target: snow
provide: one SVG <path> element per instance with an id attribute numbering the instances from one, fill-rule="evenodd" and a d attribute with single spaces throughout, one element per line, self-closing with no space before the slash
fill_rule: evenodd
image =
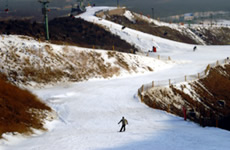
<path id="1" fill-rule="evenodd" d="M 160 38 L 127 28 L 125 31 L 121 31 L 121 26 L 105 20 L 100 20 L 92 15 L 97 11 L 104 9 L 114 9 L 109 7 L 88 7 L 87 12 L 79 16 L 86 20 L 101 24 L 109 28 L 111 32 L 120 36 L 145 52 L 151 48 L 153 44 L 157 46 L 159 51 L 156 54 L 151 52 L 150 57 L 154 57 L 158 55 L 166 57 L 170 56 L 173 61 L 182 63 L 169 64 L 164 67 L 160 64 L 153 73 L 133 75 L 129 75 L 118 78 L 109 79 L 93 80 L 71 84 L 67 83 L 52 87 L 40 89 L 35 89 L 31 88 L 30 90 L 37 95 L 49 105 L 57 112 L 59 118 L 48 125 L 49 131 L 42 134 L 37 134 L 31 137 L 22 137 L 18 134 L 11 139 L 12 136 L 7 137 L 8 141 L 2 139 L 0 149 L 7 150 L 48 150 L 52 149 L 57 150 L 97 150 L 101 149 L 116 150 L 137 150 L 141 149 L 150 150 L 154 149 L 165 150 L 178 150 L 182 149 L 191 150 L 197 149 L 201 150 L 214 149 L 228 150 L 230 146 L 229 137 L 230 139 L 230 132 L 222 129 L 211 127 L 202 127 L 190 121 L 185 121 L 181 118 L 159 110 L 152 109 L 141 103 L 137 97 L 137 90 L 141 85 L 152 81 L 167 80 L 170 78 L 184 77 L 184 75 L 195 74 L 205 69 L 208 64 L 230 56 L 230 46 L 198 46 L 197 50 L 193 52 L 193 45 L 180 43 Z M 117 124 L 123 115 L 129 122 L 126 132 L 119 133 L 120 126 Z M 156 66 L 162 62 L 155 62 Z M 142 57 L 144 61 L 148 57 Z"/>
<path id="2" fill-rule="evenodd" d="M 109 30 L 111 32 L 116 35 L 120 36 L 120 38 L 130 43 L 140 50 L 146 52 L 149 50 L 152 50 L 152 46 L 158 47 L 158 50 L 161 50 L 162 46 L 165 46 L 165 43 L 169 42 L 180 47 L 184 46 L 184 44 L 177 42 L 165 39 L 148 34 L 138 31 L 129 28 L 125 28 L 123 31 L 122 28 L 123 26 L 107 20 L 94 16 L 95 12 L 98 12 L 99 10 L 108 11 L 106 10 L 117 9 L 113 7 L 87 7 L 87 12 L 83 14 L 76 16 L 86 20 L 87 21 L 95 23 L 103 26 Z M 184 26 L 180 26 L 175 24 L 164 23 L 148 18 L 144 16 L 141 16 L 141 18 L 150 22 L 154 22 L 157 25 L 162 26 L 166 26 L 177 30 L 181 32 L 186 29 Z M 183 34 L 188 34 L 188 32 L 193 36 L 194 36 L 197 41 L 203 44 L 204 44 L 203 40 L 201 39 L 189 30 L 185 30 L 188 31 Z M 127 13 L 130 11 L 126 11 L 124 15 L 129 18 L 133 16 L 131 13 Z M 138 36 L 141 35 L 141 38 Z M 158 41 L 158 43 L 155 42 Z M 163 44 L 160 43 L 163 42 Z"/>
<path id="3" fill-rule="evenodd" d="M 135 19 L 133 15 L 130 11 L 126 10 L 124 14 L 125 17 L 132 22 L 136 23 L 135 22 Z"/>
<path id="4" fill-rule="evenodd" d="M 24 76 L 22 71 L 25 64 L 26 60 L 30 60 L 30 67 L 39 68 L 39 67 L 48 66 L 53 69 L 57 69 L 70 74 L 77 75 L 73 71 L 66 67 L 66 64 L 70 64 L 76 68 L 83 67 L 94 70 L 102 65 L 109 66 L 107 67 L 120 69 L 111 77 L 122 76 L 127 76 L 127 74 L 141 74 L 147 71 L 148 72 L 151 70 L 158 70 L 170 67 L 177 63 L 182 63 L 184 62 L 166 61 L 159 60 L 151 57 L 145 57 L 143 62 L 143 56 L 136 55 L 116 52 L 96 49 L 96 50 L 65 45 L 57 45 L 48 43 L 40 43 L 32 38 L 26 36 L 10 35 L 4 35 L 4 40 L 0 41 L 0 48 L 1 46 L 0 54 L 3 58 L 0 58 L 0 71 L 9 74 L 9 68 L 17 72 L 20 79 L 29 78 Z M 87 74 L 83 77 L 92 79 L 92 77 L 97 78 L 101 78 L 104 72 L 100 72 L 96 75 Z M 124 63 L 128 64 L 126 68 L 117 62 L 121 59 Z M 30 81 L 26 83 L 32 86 L 36 86 L 36 83 Z M 58 82 L 68 81 L 68 78 L 64 78 Z M 94 59 L 92 61 L 88 55 L 98 56 L 96 57 L 90 57 Z M 112 53 L 110 57 L 109 52 Z M 18 57 L 21 59 L 14 59 Z M 83 53 L 85 57 L 83 59 Z M 56 56 L 58 56 L 58 60 Z"/>

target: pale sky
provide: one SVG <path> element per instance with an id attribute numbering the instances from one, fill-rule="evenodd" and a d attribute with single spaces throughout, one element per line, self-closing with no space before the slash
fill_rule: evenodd
<path id="1" fill-rule="evenodd" d="M 140 12 L 147 15 L 147 14 L 151 14 L 151 8 L 154 8 L 155 12 L 155 16 L 164 17 L 179 14 L 202 11 L 217 11 L 221 10 L 226 11 L 230 11 L 230 0 L 119 0 L 119 2 L 121 6 L 125 6 L 133 11 L 140 13 Z M 37 2 L 39 0 L 8 0 L 8 6 L 10 10 L 15 10 L 20 14 L 34 14 L 39 13 L 40 9 L 41 9 L 41 5 Z M 63 7 L 77 1 L 78 0 L 51 0 L 51 2 L 49 6 Z M 88 0 L 92 3 L 94 3 L 97 5 L 101 5 L 114 6 L 117 4 L 117 0 Z M 5 9 L 7 0 L 0 0 L 0 11 L 3 11 Z"/>

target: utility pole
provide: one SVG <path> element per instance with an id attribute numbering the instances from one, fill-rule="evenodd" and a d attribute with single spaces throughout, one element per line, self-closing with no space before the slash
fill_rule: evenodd
<path id="1" fill-rule="evenodd" d="M 48 9 L 48 5 L 47 5 L 49 2 L 49 0 L 39 0 L 39 1 L 42 5 L 42 14 L 44 15 L 44 19 L 45 31 L 46 40 L 49 40 L 49 35 L 48 20 L 48 13 L 47 15 Z"/>
<path id="2" fill-rule="evenodd" d="M 117 0 L 117 7 L 119 7 L 119 0 Z"/>
<path id="3" fill-rule="evenodd" d="M 210 14 L 211 20 L 211 28 L 213 24 L 213 14 L 212 13 Z"/>
<path id="4" fill-rule="evenodd" d="M 152 8 L 152 17 L 154 20 L 154 8 Z"/>

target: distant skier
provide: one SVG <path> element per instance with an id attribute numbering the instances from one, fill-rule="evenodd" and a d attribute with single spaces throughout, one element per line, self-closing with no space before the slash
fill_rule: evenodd
<path id="1" fill-rule="evenodd" d="M 124 30 L 126 27 L 127 26 L 122 26 L 122 30 Z"/>
<path id="2" fill-rule="evenodd" d="M 193 51 L 196 51 L 197 47 L 195 46 L 194 45 Z"/>
<path id="3" fill-rule="evenodd" d="M 153 52 L 157 52 L 157 50 L 155 46 L 153 46 L 152 50 Z"/>
<path id="4" fill-rule="evenodd" d="M 128 125 L 128 121 L 123 117 L 122 118 L 119 122 L 118 124 L 122 123 L 122 125 L 120 131 L 121 132 L 125 132 L 126 129 L 125 126 Z"/>

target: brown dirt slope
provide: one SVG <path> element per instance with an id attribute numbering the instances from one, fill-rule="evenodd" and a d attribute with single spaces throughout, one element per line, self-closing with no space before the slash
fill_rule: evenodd
<path id="1" fill-rule="evenodd" d="M 1 74 L 0 83 L 0 138 L 2 138 L 2 134 L 8 132 L 13 132 L 13 133 L 17 132 L 19 133 L 28 134 L 32 133 L 31 127 L 32 128 L 45 130 L 42 125 L 44 124 L 43 119 L 46 118 L 46 112 L 51 111 L 51 108 L 45 105 L 45 104 L 38 100 L 38 98 L 30 93 L 29 91 L 20 89 L 17 87 L 9 83 L 5 80 L 7 78 L 2 75 Z"/>
<path id="2" fill-rule="evenodd" d="M 189 83 L 190 88 L 188 89 L 185 84 L 180 86 L 181 87 L 172 86 L 169 88 L 154 88 L 148 91 L 144 95 L 144 102 L 149 106 L 153 108 L 160 109 L 170 112 L 179 116 L 183 116 L 182 108 L 185 107 L 187 110 L 187 115 L 189 119 L 194 121 L 198 123 L 203 126 L 217 126 L 224 129 L 230 130 L 230 69 L 230 64 L 227 64 L 223 66 L 219 66 L 210 69 L 209 73 L 206 77 L 195 82 Z M 186 93 L 183 91 L 187 88 Z"/>
<path id="3" fill-rule="evenodd" d="M 152 23 L 149 23 L 145 21 L 140 19 L 136 19 L 135 23 L 128 20 L 126 17 L 117 15 L 112 15 L 112 16 L 105 18 L 111 21 L 115 22 L 124 26 L 137 30 L 147 33 L 164 38 L 176 41 L 192 44 L 198 44 L 195 40 L 191 38 L 186 34 L 184 34 L 174 29 L 170 28 L 166 26 L 158 26 Z"/>
<path id="4" fill-rule="evenodd" d="M 125 17 L 120 15 L 110 15 L 112 16 L 107 16 L 106 20 L 107 19 L 111 21 L 115 22 L 127 27 L 147 33 L 164 38 L 180 42 L 192 44 L 201 44 L 194 40 L 194 37 L 188 36 L 192 34 L 187 32 L 189 30 L 202 39 L 206 44 L 211 45 L 229 45 L 230 43 L 230 29 L 225 27 L 213 27 L 207 28 L 202 26 L 198 28 L 194 27 L 195 28 L 190 28 L 187 30 L 183 30 L 183 32 L 179 32 L 179 31 L 169 27 L 165 26 L 158 26 L 153 23 L 150 23 L 142 19 L 138 16 L 134 15 L 136 20 L 133 22 L 129 20 Z"/>
<path id="5" fill-rule="evenodd" d="M 90 23 L 78 18 L 63 17 L 61 18 L 57 18 L 49 22 L 49 26 L 51 42 L 57 44 L 65 44 L 74 45 L 91 48 L 94 46 L 96 48 L 111 50 L 114 44 L 116 50 L 123 52 L 131 52 L 131 50 L 137 50 L 137 49 L 125 41 L 120 39 L 120 37 L 112 34 L 104 29 L 104 28 L 94 24 Z M 0 21 L 0 34 L 10 34 L 25 35 L 33 37 L 39 39 L 44 40 L 44 31 L 43 24 L 34 22 L 32 24 L 30 20 L 11 20 L 7 21 Z"/>
<path id="6" fill-rule="evenodd" d="M 209 45 L 229 45 L 230 43 L 230 28 L 224 27 L 211 27 L 207 28 L 203 27 L 205 28 L 190 28 L 190 30 L 200 37 L 202 39 Z"/>

